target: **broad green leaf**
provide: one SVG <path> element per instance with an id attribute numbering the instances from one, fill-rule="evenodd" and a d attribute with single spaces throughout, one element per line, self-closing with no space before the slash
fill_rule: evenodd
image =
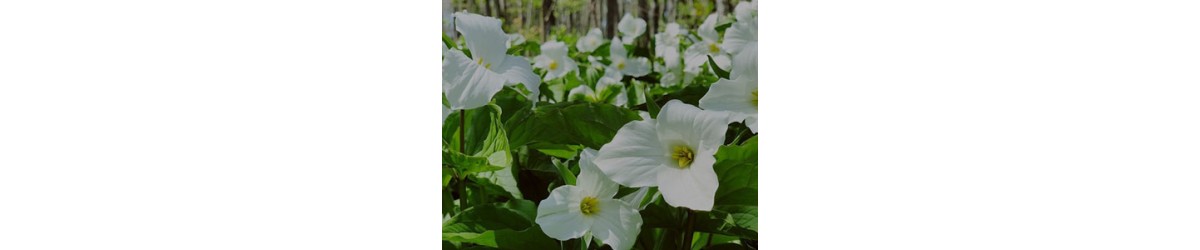
<path id="1" fill-rule="evenodd" d="M 511 166 L 512 158 L 508 141 L 508 137 L 501 119 L 502 111 L 500 107 L 495 104 L 490 104 L 483 107 L 466 111 L 465 134 L 465 139 L 461 141 L 465 143 L 466 152 L 472 152 L 470 157 L 483 157 L 491 168 L 483 169 L 475 169 L 459 170 L 469 173 L 474 173 L 478 176 L 502 187 L 514 197 L 519 198 L 521 197 Z M 443 138 L 453 148 L 460 148 L 460 130 L 461 112 L 449 116 L 443 126 Z M 478 163 L 477 158 L 470 158 L 470 163 Z M 443 160 L 445 163 L 447 155 L 443 154 Z"/>
<path id="2" fill-rule="evenodd" d="M 525 230 L 500 230 L 496 231 L 496 243 L 500 249 L 524 250 L 531 249 L 557 249 L 559 246 L 558 241 L 547 236 L 536 223 L 533 226 Z"/>
<path id="3" fill-rule="evenodd" d="M 495 231 L 488 230 L 482 233 L 473 233 L 469 232 L 463 233 L 443 233 L 442 236 L 443 241 L 471 243 L 491 247 L 497 247 Z"/>
<path id="4" fill-rule="evenodd" d="M 483 233 L 489 230 L 500 230 L 505 229 L 520 230 L 524 230 L 530 227 L 533 223 L 520 213 L 509 208 L 493 204 L 485 204 L 466 209 L 466 210 L 443 223 L 443 233 Z"/>
<path id="5" fill-rule="evenodd" d="M 529 147 L 547 155 L 565 159 L 570 159 L 575 158 L 578 154 L 584 147 L 577 145 L 556 144 L 550 143 L 536 142 L 528 145 Z"/>
<path id="6" fill-rule="evenodd" d="M 757 136 L 749 139 L 741 145 L 725 145 L 720 147 L 716 155 L 717 162 L 712 166 L 717 175 L 719 183 L 715 198 L 715 205 L 757 205 L 757 179 L 758 175 L 757 168 Z"/>
<path id="7" fill-rule="evenodd" d="M 565 102 L 539 106 L 536 110 L 529 111 L 521 111 L 505 122 L 505 127 L 509 132 L 509 138 L 512 146 L 521 146 L 534 141 L 558 144 L 577 145 L 598 149 L 610 141 L 617 131 L 627 122 L 640 119 L 635 111 L 607 104 L 582 102 Z"/>
<path id="8" fill-rule="evenodd" d="M 460 153 L 447 150 L 443 150 L 442 161 L 444 165 L 452 167 L 457 170 L 462 174 L 470 174 L 500 170 L 505 168 L 499 166 L 490 165 L 488 158 L 476 156 L 467 156 Z M 443 187 L 449 183 L 444 172 L 443 179 Z"/>

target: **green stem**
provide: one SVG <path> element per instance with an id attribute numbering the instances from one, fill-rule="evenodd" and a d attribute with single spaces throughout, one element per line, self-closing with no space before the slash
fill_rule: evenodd
<path id="1" fill-rule="evenodd" d="M 460 209 L 465 211 L 468 206 L 466 195 L 465 185 L 466 177 L 463 175 L 456 175 L 457 180 L 457 187 L 459 194 Z M 465 109 L 460 110 L 460 133 L 459 131 L 460 152 L 466 155 L 465 148 L 465 120 L 466 118 Z"/>
<path id="2" fill-rule="evenodd" d="M 686 212 L 686 220 L 687 218 L 686 228 L 684 232 L 684 236 L 683 243 L 679 246 L 683 249 L 692 249 L 692 242 L 694 231 L 694 226 L 696 213 L 692 209 L 685 208 Z"/>
<path id="3" fill-rule="evenodd" d="M 465 122 L 466 116 L 465 109 L 461 110 L 460 111 L 460 128 L 459 135 L 460 141 L 459 139 L 460 145 L 460 152 L 464 154 L 465 155 L 471 155 L 466 152 L 465 151 Z"/>
<path id="4" fill-rule="evenodd" d="M 467 206 L 467 202 L 465 186 L 465 177 L 460 175 L 456 174 L 456 188 L 459 194 L 459 205 L 460 213 L 466 210 Z"/>

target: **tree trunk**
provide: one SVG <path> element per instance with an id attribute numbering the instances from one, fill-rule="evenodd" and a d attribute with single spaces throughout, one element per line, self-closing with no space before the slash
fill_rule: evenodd
<path id="1" fill-rule="evenodd" d="M 550 28 L 554 25 L 555 19 L 553 13 L 553 0 L 543 0 L 542 11 L 542 28 L 543 32 L 542 37 L 542 41 L 546 41 L 547 38 L 550 32 Z"/>
<path id="2" fill-rule="evenodd" d="M 616 24 L 620 17 L 620 7 L 617 0 L 607 0 L 607 16 L 605 22 L 605 31 L 606 39 L 610 39 L 615 36 L 615 30 Z"/>
<path id="3" fill-rule="evenodd" d="M 492 0 L 484 0 L 485 13 L 483 14 L 486 16 L 492 16 L 494 17 L 492 5 Z"/>
<path id="4" fill-rule="evenodd" d="M 500 0 L 493 0 L 494 6 L 495 4 L 496 17 L 504 22 L 502 23 L 504 24 L 509 24 L 510 22 L 506 17 L 504 10 L 503 2 Z"/>
<path id="5" fill-rule="evenodd" d="M 652 17 L 649 22 L 651 23 L 651 34 L 659 33 L 661 23 L 661 19 L 663 10 L 663 1 L 658 1 L 656 0 L 654 6 L 652 13 Z"/>

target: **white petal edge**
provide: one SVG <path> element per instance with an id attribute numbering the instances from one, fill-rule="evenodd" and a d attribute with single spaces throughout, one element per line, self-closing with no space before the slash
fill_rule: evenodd
<path id="1" fill-rule="evenodd" d="M 590 228 L 592 234 L 599 240 L 605 244 L 609 245 L 615 250 L 626 250 L 631 249 L 639 234 L 642 223 L 642 219 L 640 215 L 634 207 L 620 200 L 608 199 L 600 199 L 600 212 L 595 215 L 595 219 Z"/>
<path id="2" fill-rule="evenodd" d="M 602 146 L 594 162 L 601 170 L 614 181 L 625 186 L 635 187 L 654 186 L 657 168 L 664 167 L 666 156 L 662 146 L 658 139 L 655 129 L 655 120 L 631 121 L 620 128 L 612 141 Z"/>
<path id="3" fill-rule="evenodd" d="M 681 169 L 672 167 L 660 168 L 656 179 L 659 185 L 659 190 L 668 204 L 679 207 L 684 207 L 701 211 L 711 211 L 714 203 L 715 193 L 719 185 L 716 173 L 711 169 L 715 159 L 713 155 L 715 151 L 702 151 L 698 152 L 692 165 L 685 169 Z"/>
<path id="4" fill-rule="evenodd" d="M 504 78 L 484 68 L 465 56 L 460 50 L 450 50 L 443 64 L 442 74 L 443 82 L 443 90 L 453 110 L 473 109 L 487 104 L 495 93 L 504 87 Z"/>
<path id="5" fill-rule="evenodd" d="M 538 206 L 537 216 L 535 221 L 546 235 L 559 240 L 567 240 L 583 236 L 591 226 L 579 210 L 579 205 L 583 197 L 581 196 L 578 188 L 573 186 L 560 186 L 552 191 L 548 197 L 540 202 Z"/>
<path id="6" fill-rule="evenodd" d="M 580 173 L 577 179 L 576 186 L 580 187 L 586 195 L 604 199 L 612 198 L 617 194 L 619 186 L 603 173 L 599 169 L 593 162 L 599 152 L 595 149 L 587 148 L 580 153 L 579 159 Z"/>

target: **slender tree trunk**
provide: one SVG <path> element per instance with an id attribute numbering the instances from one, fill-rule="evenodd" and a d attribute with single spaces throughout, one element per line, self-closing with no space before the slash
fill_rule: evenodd
<path id="1" fill-rule="evenodd" d="M 494 8 L 496 12 L 496 17 L 504 22 L 502 23 L 504 24 L 509 24 L 510 22 L 506 17 L 504 10 L 503 2 L 500 0 L 492 0 L 495 6 Z"/>
<path id="2" fill-rule="evenodd" d="M 653 26 L 654 24 L 650 14 L 650 6 L 647 0 L 639 0 L 638 8 L 641 15 L 640 16 L 643 20 L 647 20 L 647 33 L 637 39 L 639 44 L 645 45 L 648 40 L 646 35 L 653 34 Z"/>
<path id="3" fill-rule="evenodd" d="M 610 39 L 615 36 L 615 29 L 617 20 L 619 20 L 620 16 L 620 7 L 617 0 L 607 0 L 607 16 L 605 22 L 605 31 L 606 39 Z"/>
<path id="4" fill-rule="evenodd" d="M 484 3 L 485 11 L 484 15 L 488 16 L 492 16 L 494 17 L 492 5 L 492 0 L 484 0 Z"/>
<path id="5" fill-rule="evenodd" d="M 551 26 L 553 26 L 555 21 L 553 13 L 553 0 L 543 0 L 542 11 L 542 28 L 543 32 L 542 36 L 542 40 L 546 41 L 549 34 Z"/>
<path id="6" fill-rule="evenodd" d="M 656 0 L 654 3 L 654 8 L 652 12 L 651 11 L 652 16 L 649 22 L 651 23 L 650 28 L 652 34 L 658 33 L 660 29 L 662 13 L 663 9 L 663 1 Z"/>

